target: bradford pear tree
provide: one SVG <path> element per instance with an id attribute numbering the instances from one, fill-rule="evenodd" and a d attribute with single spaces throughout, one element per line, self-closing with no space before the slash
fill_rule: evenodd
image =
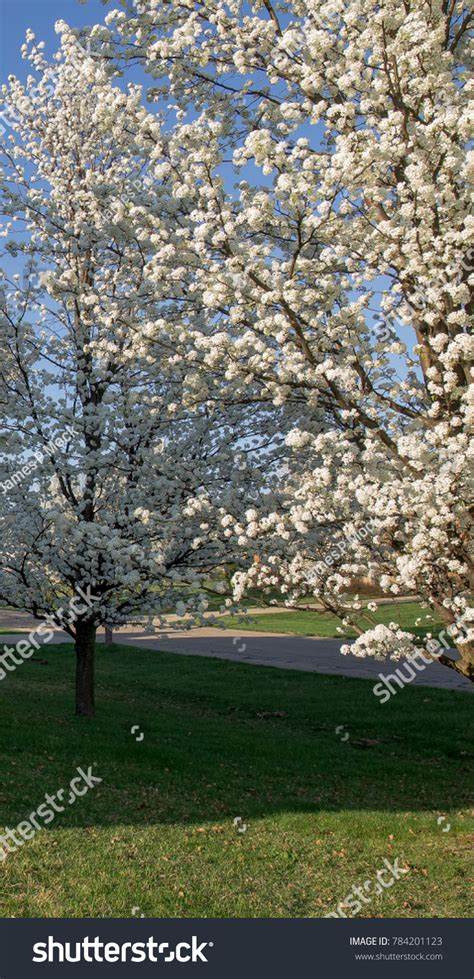
<path id="1" fill-rule="evenodd" d="M 278 493 L 234 528 L 239 541 L 262 551 L 262 560 L 235 578 L 238 595 L 252 583 L 281 587 L 290 600 L 309 594 L 352 621 L 361 606 L 350 597 L 351 587 L 365 574 L 389 596 L 417 592 L 450 630 L 459 655 L 455 668 L 472 677 L 473 651 L 472 334 L 474 245 L 472 205 L 472 10 L 460 0 L 295 0 L 273 4 L 270 0 L 203 0 L 172 4 L 154 0 L 115 4 L 92 36 L 106 59 L 126 65 L 139 63 L 150 76 L 149 98 L 174 112 L 176 158 L 175 191 L 194 204 L 194 236 L 182 244 L 187 264 L 194 269 L 195 341 L 203 369 L 212 371 L 223 364 L 223 383 L 231 379 L 235 397 L 244 399 L 249 380 L 260 387 L 262 398 L 289 408 L 293 422 L 287 440 L 293 462 L 282 469 Z M 360 655 L 398 656 L 413 650 L 413 636 L 395 627 L 366 629 L 352 650 Z M 202 333 L 201 322 L 206 309 L 214 312 L 214 335 Z"/>
<path id="2" fill-rule="evenodd" d="M 120 623 L 169 610 L 204 612 L 202 589 L 215 571 L 234 556 L 222 522 L 224 513 L 243 517 L 258 483 L 258 466 L 234 465 L 234 454 L 246 459 L 252 444 L 261 443 L 261 412 L 258 406 L 228 407 L 212 397 L 213 376 L 208 374 L 205 399 L 186 344 L 185 297 L 178 270 L 168 269 L 167 280 L 146 269 L 167 240 L 180 239 L 187 212 L 159 178 L 150 183 L 148 171 L 161 138 L 160 122 L 141 106 L 141 91 L 134 86 L 125 91 L 113 85 L 108 67 L 76 52 L 67 36 L 52 67 L 31 34 L 25 51 L 35 72 L 24 85 L 13 77 L 3 97 L 12 128 L 1 150 L 1 210 L 3 215 L 4 255 L 0 310 L 1 347 L 8 353 L 0 368 L 0 397 L 4 416 L 0 478 L 1 600 L 15 607 L 29 609 L 39 621 L 51 615 L 74 637 L 76 652 L 76 712 L 94 714 L 94 652 L 97 626 Z M 91 598 L 80 614 L 72 614 L 68 602 L 77 594 Z"/>

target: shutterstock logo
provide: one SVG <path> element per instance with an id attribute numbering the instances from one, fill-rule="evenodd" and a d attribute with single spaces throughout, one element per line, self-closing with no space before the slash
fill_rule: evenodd
<path id="1" fill-rule="evenodd" d="M 151 936 L 144 942 L 105 942 L 97 936 L 91 938 L 87 936 L 76 942 L 55 940 L 51 934 L 45 942 L 36 942 L 33 946 L 32 963 L 65 963 L 116 963 L 171 962 L 188 963 L 209 962 L 203 950 L 213 948 L 213 942 L 199 942 L 198 936 L 192 935 L 190 942 L 182 941 L 173 946 L 168 942 L 159 942 Z"/>

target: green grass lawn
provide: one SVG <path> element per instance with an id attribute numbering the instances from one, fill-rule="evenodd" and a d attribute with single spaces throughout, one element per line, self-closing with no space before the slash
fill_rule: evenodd
<path id="1" fill-rule="evenodd" d="M 100 648 L 98 655 L 98 714 L 95 721 L 73 717 L 73 651 L 69 645 L 43 649 L 44 664 L 28 661 L 0 683 L 0 832 L 16 826 L 44 801 L 44 796 L 68 785 L 78 766 L 92 766 L 102 782 L 1 863 L 1 916 L 131 916 L 133 907 L 146 916 L 324 916 L 354 887 L 374 878 L 385 858 L 411 868 L 406 876 L 362 908 L 361 916 L 404 917 L 469 916 L 469 829 L 469 726 L 470 694 L 409 686 L 383 706 L 372 694 L 372 682 L 173 655 L 124 647 Z M 135 723 L 145 735 L 138 743 L 130 730 Z M 247 831 L 239 833 L 234 818 L 240 817 Z"/>
<path id="2" fill-rule="evenodd" d="M 342 637 L 337 631 L 337 627 L 342 628 L 344 637 L 355 637 L 356 633 L 353 629 L 343 627 L 340 620 L 334 615 L 318 611 L 303 611 L 297 609 L 246 616 L 226 616 L 221 620 L 225 625 L 245 630 L 278 632 L 290 634 L 334 638 Z M 417 602 L 380 604 L 376 611 L 368 614 L 378 623 L 397 622 L 402 628 L 412 632 L 419 636 L 424 636 L 428 632 L 435 633 L 441 629 L 441 623 L 433 616 L 429 609 L 423 607 Z M 358 623 L 368 628 L 371 624 L 361 616 Z M 415 626 L 416 619 L 423 619 L 419 626 Z"/>

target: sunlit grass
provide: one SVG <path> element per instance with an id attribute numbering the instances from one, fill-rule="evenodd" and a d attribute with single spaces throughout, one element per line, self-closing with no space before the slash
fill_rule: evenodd
<path id="1" fill-rule="evenodd" d="M 355 884 L 374 878 L 385 857 L 410 866 L 408 875 L 364 907 L 363 916 L 405 917 L 468 916 L 469 804 L 469 693 L 408 687 L 384 706 L 373 695 L 371 682 L 153 652 L 125 647 L 100 648 L 98 655 L 98 715 L 92 722 L 73 716 L 73 654 L 70 645 L 43 648 L 39 664 L 34 657 L 0 682 L 0 826 L 13 828 L 44 801 L 44 795 L 67 786 L 77 767 L 92 765 L 103 781 L 0 864 L 2 916 L 130 916 L 134 907 L 147 916 L 321 916 L 334 909 Z"/>

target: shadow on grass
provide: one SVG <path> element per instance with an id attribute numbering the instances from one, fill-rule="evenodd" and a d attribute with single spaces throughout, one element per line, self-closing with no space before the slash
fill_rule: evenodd
<path id="1" fill-rule="evenodd" d="M 38 655 L 47 663 L 30 660 L 0 682 L 0 825 L 14 826 L 44 801 L 44 795 L 67 787 L 78 765 L 85 769 L 91 764 L 103 783 L 61 814 L 62 827 L 216 821 L 243 812 L 249 819 L 274 813 L 365 810 L 389 812 L 454 809 L 469 805 L 470 694 L 409 685 L 383 706 L 372 693 L 373 681 L 245 665 L 228 661 L 163 653 L 123 646 L 99 647 L 97 667 L 97 716 L 93 721 L 73 717 L 74 656 L 71 645 L 49 646 Z"/>

